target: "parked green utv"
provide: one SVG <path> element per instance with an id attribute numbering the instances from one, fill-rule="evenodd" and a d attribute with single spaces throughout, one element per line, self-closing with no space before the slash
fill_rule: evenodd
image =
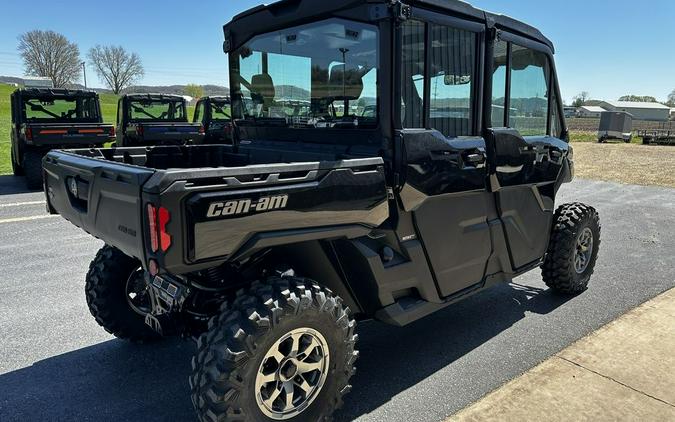
<path id="1" fill-rule="evenodd" d="M 41 189 L 43 185 L 42 158 L 50 149 L 59 149 L 93 147 L 99 147 L 115 138 L 114 126 L 102 123 L 98 93 L 91 91 L 45 88 L 17 89 L 11 96 L 11 162 L 14 176 L 25 176 L 28 189 Z"/>

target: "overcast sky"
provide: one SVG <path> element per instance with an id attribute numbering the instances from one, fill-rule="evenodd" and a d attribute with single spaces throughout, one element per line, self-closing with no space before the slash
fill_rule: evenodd
<path id="1" fill-rule="evenodd" d="M 51 29 L 62 33 L 79 44 L 82 54 L 95 44 L 113 44 L 122 46 L 141 55 L 146 69 L 146 76 L 142 83 L 148 85 L 161 85 L 193 83 L 227 85 L 226 57 L 222 52 L 222 25 L 237 13 L 261 3 L 257 0 L 143 1 L 120 0 L 105 4 L 111 7 L 98 7 L 98 2 L 75 0 L 64 2 L 34 0 L 29 3 L 13 0 L 7 0 L 0 9 L 0 75 L 20 76 L 24 73 L 21 60 L 16 51 L 18 34 L 34 29 Z M 506 14 L 538 27 L 556 44 L 558 73 L 564 98 L 568 101 L 580 91 L 590 91 L 592 98 L 615 99 L 624 94 L 650 95 L 662 100 L 675 88 L 675 0 L 648 0 L 630 3 L 613 0 L 568 0 L 564 2 L 546 2 L 539 0 L 473 0 L 474 6 Z M 96 86 L 101 86 L 90 67 L 87 79 Z"/>

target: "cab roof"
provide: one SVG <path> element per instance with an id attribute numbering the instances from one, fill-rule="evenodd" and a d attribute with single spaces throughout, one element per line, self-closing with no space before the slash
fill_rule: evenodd
<path id="1" fill-rule="evenodd" d="M 131 93 L 125 94 L 122 96 L 131 100 L 186 100 L 183 96 L 171 94 L 149 93 Z"/>
<path id="2" fill-rule="evenodd" d="M 232 21 L 224 26 L 226 38 L 231 31 L 236 32 L 241 30 L 243 39 L 258 34 L 254 28 L 264 28 L 264 32 L 275 30 L 281 25 L 292 20 L 292 15 L 298 21 L 313 16 L 321 16 L 342 10 L 367 4 L 377 4 L 390 3 L 382 0 L 333 0 L 329 1 L 303 0 L 281 0 L 267 5 L 261 5 L 243 12 L 235 16 Z M 509 31 L 544 44 L 554 51 L 553 42 L 539 30 L 532 26 L 505 15 L 485 11 L 474 7 L 465 1 L 457 0 L 403 0 L 403 3 L 424 8 L 461 16 L 482 23 L 493 25 L 497 28 Z"/>
<path id="3" fill-rule="evenodd" d="M 85 90 L 75 90 L 63 88 L 21 88 L 16 90 L 13 95 L 29 96 L 36 97 L 94 97 L 99 95 L 95 91 Z"/>

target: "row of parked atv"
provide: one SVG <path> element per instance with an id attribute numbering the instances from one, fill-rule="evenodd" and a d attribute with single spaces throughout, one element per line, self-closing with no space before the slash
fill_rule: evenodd
<path id="1" fill-rule="evenodd" d="M 232 127 L 230 112 L 230 99 L 226 97 L 203 97 L 197 103 L 191 124 L 188 119 L 186 98 L 180 96 L 160 94 L 125 94 L 119 99 L 115 126 L 103 122 L 99 97 L 96 92 L 79 90 L 30 88 L 16 90 L 11 96 L 11 162 L 14 175 L 25 177 L 29 189 L 40 189 L 43 183 L 42 158 L 52 149 L 97 148 L 109 143 L 120 147 L 166 145 L 203 144 L 231 144 Z"/>

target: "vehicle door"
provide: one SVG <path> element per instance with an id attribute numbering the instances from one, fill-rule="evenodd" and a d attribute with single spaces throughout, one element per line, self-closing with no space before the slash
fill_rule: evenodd
<path id="1" fill-rule="evenodd" d="M 515 271 L 536 264 L 546 251 L 553 213 L 558 178 L 569 149 L 564 133 L 557 83 L 552 53 L 547 46 L 506 33 L 501 31 L 494 45 L 492 88 L 492 120 L 490 124 L 488 142 L 494 145 L 495 156 L 494 165 L 490 170 L 491 182 L 510 251 L 511 264 Z"/>
<path id="2" fill-rule="evenodd" d="M 488 222 L 492 197 L 486 189 L 486 170 L 485 141 L 479 134 L 480 62 L 481 36 L 485 26 L 415 9 L 416 19 L 402 23 L 400 39 L 402 54 L 400 75 L 401 79 L 401 146 L 404 151 L 403 177 L 404 183 L 400 192 L 400 200 L 405 211 L 412 212 L 417 232 L 424 247 L 442 297 L 446 297 L 482 283 L 492 244 Z"/>

